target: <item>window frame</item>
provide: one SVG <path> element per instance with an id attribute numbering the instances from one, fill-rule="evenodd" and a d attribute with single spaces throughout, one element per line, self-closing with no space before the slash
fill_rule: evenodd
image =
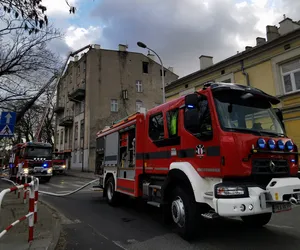
<path id="1" fill-rule="evenodd" d="M 143 91 L 143 87 L 142 80 L 136 80 L 136 92 L 138 93 L 142 93 Z"/>
<path id="2" fill-rule="evenodd" d="M 300 58 L 298 58 L 296 59 L 290 60 L 285 62 L 281 64 L 280 65 L 280 69 L 281 81 L 283 89 L 284 94 L 290 94 L 298 92 L 300 92 L 300 88 L 298 89 L 296 88 L 296 84 L 295 75 L 293 75 L 297 72 L 300 72 Z M 283 70 L 283 66 L 292 63 L 296 61 L 298 61 L 299 65 L 299 68 L 289 71 L 284 73 Z M 284 78 L 286 76 L 289 75 L 291 80 L 292 90 L 287 92 L 285 87 L 285 83 Z"/>
<path id="3" fill-rule="evenodd" d="M 140 108 L 144 107 L 143 106 L 143 102 L 140 100 L 136 100 L 136 112 L 139 112 L 139 110 L 137 105 L 138 103 L 141 104 Z"/>
<path id="4" fill-rule="evenodd" d="M 118 112 L 118 100 L 116 99 L 111 99 L 111 106 L 110 104 L 111 108 L 111 112 Z M 116 106 L 116 111 L 115 109 Z"/>
<path id="5" fill-rule="evenodd" d="M 157 141 L 164 140 L 166 134 L 165 131 L 165 129 L 164 114 L 162 111 L 158 112 L 149 116 L 148 121 L 148 137 L 153 141 Z M 157 116 L 162 116 L 163 133 L 163 134 L 162 138 L 159 137 L 154 139 L 151 137 L 150 128 L 150 127 L 152 123 L 152 119 Z"/>

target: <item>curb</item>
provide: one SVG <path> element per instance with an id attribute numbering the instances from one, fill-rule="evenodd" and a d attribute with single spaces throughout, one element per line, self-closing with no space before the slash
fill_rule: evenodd
<path id="1" fill-rule="evenodd" d="M 47 202 L 44 201 L 40 199 L 37 201 L 44 205 L 50 210 L 53 212 L 52 216 L 54 217 L 56 222 L 55 223 L 54 227 L 52 230 L 53 234 L 53 238 L 50 244 L 47 249 L 48 250 L 55 250 L 55 249 L 58 244 L 60 238 L 62 226 L 61 225 L 61 218 L 59 214 L 55 208 Z"/>

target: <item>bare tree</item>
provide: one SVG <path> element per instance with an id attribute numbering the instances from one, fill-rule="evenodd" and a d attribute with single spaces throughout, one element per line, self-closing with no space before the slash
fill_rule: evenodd
<path id="1" fill-rule="evenodd" d="M 61 59 L 47 48 L 47 43 L 54 39 L 60 39 L 62 36 L 59 31 L 51 27 L 47 27 L 45 30 L 50 32 L 42 32 L 31 36 L 27 36 L 24 31 L 15 31 L 1 38 L 0 39 L 0 108 L 4 102 L 22 100 L 29 100 L 41 87 L 41 83 L 45 79 L 49 79 L 61 66 Z"/>
<path id="2" fill-rule="evenodd" d="M 48 25 L 48 18 L 45 14 L 47 8 L 41 4 L 43 2 L 40 0 L 1 0 L 0 4 L 1 10 L 0 19 L 2 22 L 2 26 L 0 29 L 0 36 L 8 34 L 15 30 L 26 30 L 29 34 L 33 34 L 38 32 L 42 29 Z"/>

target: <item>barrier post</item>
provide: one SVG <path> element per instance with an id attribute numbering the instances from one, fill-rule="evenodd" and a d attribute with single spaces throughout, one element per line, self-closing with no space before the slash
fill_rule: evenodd
<path id="1" fill-rule="evenodd" d="M 30 184 L 29 191 L 29 213 L 31 213 L 31 214 L 28 218 L 29 231 L 28 242 L 34 241 L 33 240 L 34 222 L 34 201 L 35 203 L 34 194 L 34 182 L 32 182 L 33 186 L 31 185 Z"/>
<path id="2" fill-rule="evenodd" d="M 34 205 L 34 224 L 36 224 L 37 220 L 37 211 L 38 195 L 39 183 L 39 179 L 37 178 L 35 178 L 34 187 L 34 200 L 35 198 Z"/>
<path id="3" fill-rule="evenodd" d="M 24 188 L 23 199 L 23 203 L 26 204 L 27 202 L 27 192 L 29 191 L 28 188 Z M 29 176 L 25 175 L 25 183 L 28 183 L 28 177 Z"/>

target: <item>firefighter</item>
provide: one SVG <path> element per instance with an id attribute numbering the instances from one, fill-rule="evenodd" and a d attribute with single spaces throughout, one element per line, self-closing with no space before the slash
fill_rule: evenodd
<path id="1" fill-rule="evenodd" d="M 175 112 L 171 115 L 170 126 L 171 124 L 170 129 L 170 134 L 171 136 L 175 136 L 177 132 L 177 112 Z"/>

